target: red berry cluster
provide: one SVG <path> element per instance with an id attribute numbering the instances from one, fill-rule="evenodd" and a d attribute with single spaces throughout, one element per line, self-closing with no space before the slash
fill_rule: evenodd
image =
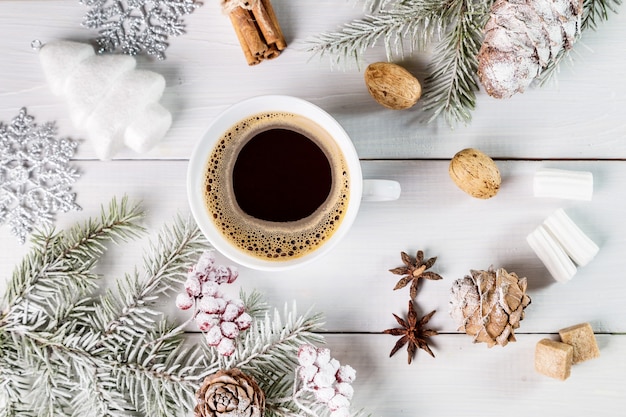
<path id="1" fill-rule="evenodd" d="M 231 356 L 235 350 L 235 340 L 241 331 L 248 329 L 252 322 L 251 316 L 245 312 L 245 305 L 241 299 L 228 299 L 221 290 L 221 284 L 232 284 L 238 276 L 238 272 L 235 267 L 229 266 L 217 265 L 214 251 L 206 251 L 201 256 L 198 261 L 188 272 L 184 287 L 185 291 L 179 294 L 176 299 L 176 306 L 182 310 L 187 310 L 194 307 L 194 320 L 205 336 L 207 343 L 217 349 L 219 353 L 225 356 Z"/>
<path id="2" fill-rule="evenodd" d="M 317 348 L 309 344 L 300 346 L 298 353 L 298 359 L 299 365 L 297 373 L 304 385 L 304 390 L 313 392 L 317 401 L 327 405 L 331 413 L 331 417 L 349 417 L 349 407 L 354 391 L 352 385 L 357 372 L 349 365 L 340 365 L 339 361 L 331 357 L 330 350 L 326 348 Z"/>

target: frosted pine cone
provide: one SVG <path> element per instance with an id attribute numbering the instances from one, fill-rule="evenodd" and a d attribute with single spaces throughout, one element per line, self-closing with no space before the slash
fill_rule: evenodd
<path id="1" fill-rule="evenodd" d="M 496 0 L 491 9 L 491 16 L 485 27 L 484 38 L 478 57 L 478 75 L 488 94 L 496 98 L 507 98 L 518 92 L 523 92 L 540 73 L 552 62 L 562 50 L 570 49 L 580 35 L 583 0 Z"/>
<path id="2" fill-rule="evenodd" d="M 514 330 L 519 327 L 519 323 L 524 317 L 524 310 L 531 302 L 530 297 L 526 294 L 527 282 L 526 278 L 520 278 L 514 273 L 508 273 L 505 269 L 501 268 L 496 271 L 491 268 L 487 270 L 472 270 L 471 275 L 455 281 L 451 291 L 451 316 L 460 325 L 459 329 L 474 337 L 474 342 L 486 342 L 490 348 L 496 344 L 504 346 L 509 342 L 515 341 Z"/>
<path id="3" fill-rule="evenodd" d="M 197 404 L 194 410 L 194 417 L 260 417 L 264 415 L 265 401 L 265 395 L 253 379 L 238 369 L 234 368 L 226 371 L 222 370 L 206 377 L 200 389 L 196 394 Z"/>

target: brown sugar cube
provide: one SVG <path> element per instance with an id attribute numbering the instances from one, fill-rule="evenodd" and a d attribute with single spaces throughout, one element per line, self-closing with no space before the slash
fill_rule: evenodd
<path id="1" fill-rule="evenodd" d="M 573 347 L 573 363 L 575 364 L 598 357 L 600 355 L 599 350 L 593 330 L 589 323 L 582 323 L 559 330 L 559 334 L 562 342 L 569 344 Z"/>
<path id="2" fill-rule="evenodd" d="M 535 367 L 536 371 L 547 376 L 558 379 L 563 380 L 567 379 L 570 375 L 573 353 L 573 346 L 564 343 L 547 339 L 542 339 L 537 343 L 535 351 Z"/>

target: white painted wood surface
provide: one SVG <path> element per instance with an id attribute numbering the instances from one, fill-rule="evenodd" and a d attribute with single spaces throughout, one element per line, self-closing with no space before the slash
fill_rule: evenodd
<path id="1" fill-rule="evenodd" d="M 228 20 L 221 15 L 217 1 L 209 1 L 186 19 L 188 34 L 172 39 L 164 62 L 140 58 L 138 66 L 163 73 L 168 83 L 163 102 L 173 113 L 174 125 L 165 140 L 146 156 L 123 150 L 112 162 L 97 161 L 88 141 L 81 144 L 75 163 L 83 173 L 73 188 L 82 211 L 57 215 L 57 226 L 61 228 L 95 214 L 112 197 L 125 195 L 142 202 L 147 211 L 146 226 L 155 231 L 177 213 L 188 213 L 185 185 L 187 158 L 202 133 L 221 110 L 242 99 L 261 94 L 289 94 L 310 100 L 333 114 L 349 132 L 362 159 L 365 177 L 397 179 L 404 190 L 398 202 L 364 204 L 352 231 L 334 251 L 309 267 L 282 273 L 261 273 L 243 269 L 238 283 L 246 289 L 259 289 L 277 308 L 295 299 L 303 311 L 310 306 L 325 313 L 329 344 L 339 361 L 357 368 L 355 405 L 378 415 L 434 416 L 619 415 L 626 407 L 626 282 L 624 278 L 626 237 L 625 209 L 626 157 L 626 14 L 612 15 L 608 22 L 584 38 L 572 65 L 562 69 L 557 85 L 532 90 L 507 101 L 498 101 L 481 94 L 472 124 L 451 130 L 447 126 L 418 124 L 419 109 L 397 112 L 380 108 L 366 93 L 360 69 L 331 70 L 328 61 L 314 58 L 304 51 L 308 39 L 363 14 L 348 1 L 298 1 L 272 0 L 290 46 L 280 58 L 250 68 L 246 65 Z M 64 102 L 50 94 L 30 41 L 65 39 L 88 41 L 95 34 L 79 26 L 86 8 L 75 1 L 0 1 L 0 120 L 7 123 L 25 105 L 38 122 L 56 120 L 61 136 L 81 137 L 71 125 Z M 503 348 L 472 344 L 469 337 L 458 333 L 447 311 L 451 283 L 474 269 L 485 269 L 492 264 L 528 277 L 532 302 L 517 334 L 518 341 Z M 439 259 L 434 268 L 445 280 L 422 282 L 418 296 L 419 314 L 438 309 L 430 324 L 443 334 L 433 338 L 435 360 L 420 350 L 414 363 L 407 366 L 405 350 L 387 358 L 396 339 L 379 332 L 396 324 L 391 313 L 406 314 L 407 291 L 391 291 L 398 277 L 387 270 L 401 265 L 399 251 L 415 252 L 418 248 Z M 599 255 L 567 284 L 556 284 L 525 242 L 525 236 L 560 206 L 600 247 Z M 588 320 L 597 332 L 602 357 L 574 367 L 570 379 L 562 383 L 537 374 L 533 368 L 534 345 L 543 337 L 555 338 L 558 329 Z M 486 201 L 471 199 L 456 188 L 446 173 L 450 156 L 468 146 L 476 147 L 496 158 L 504 179 L 497 197 Z M 541 166 L 592 171 L 595 179 L 594 199 L 588 203 L 532 197 L 532 176 Z M 109 278 L 141 264 L 142 241 L 110 249 L 99 269 Z M 4 225 L 0 229 L 0 277 L 6 278 L 29 247 L 19 245 Z M 407 57 L 403 64 L 422 78 L 426 56 Z M 384 59 L 384 52 L 377 48 L 368 53 L 366 63 Z M 171 300 L 163 300 L 163 310 L 176 314 Z"/>

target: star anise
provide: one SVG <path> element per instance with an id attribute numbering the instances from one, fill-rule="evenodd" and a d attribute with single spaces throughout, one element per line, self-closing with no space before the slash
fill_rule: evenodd
<path id="1" fill-rule="evenodd" d="M 403 288 L 411 282 L 410 295 L 413 300 L 416 296 L 418 283 L 420 278 L 432 280 L 439 280 L 443 278 L 440 275 L 431 271 L 426 271 L 429 269 L 435 264 L 437 257 L 434 257 L 424 260 L 424 254 L 422 250 L 417 251 L 415 260 L 411 258 L 407 253 L 401 251 L 401 257 L 405 266 L 389 270 L 394 274 L 399 275 L 404 275 L 397 283 L 393 290 L 395 290 Z"/>
<path id="2" fill-rule="evenodd" d="M 428 338 L 439 333 L 434 330 L 425 328 L 425 326 L 434 314 L 436 310 L 434 310 L 419 320 L 413 304 L 412 300 L 409 300 L 409 309 L 406 321 L 395 314 L 393 315 L 398 323 L 402 327 L 385 330 L 383 333 L 397 336 L 402 336 L 396 343 L 389 356 L 393 356 L 396 352 L 406 344 L 408 344 L 407 348 L 408 356 L 408 364 L 411 364 L 413 358 L 418 348 L 425 350 L 434 358 L 434 355 L 427 342 Z"/>
<path id="3" fill-rule="evenodd" d="M 436 281 L 442 279 L 441 275 L 427 270 L 433 266 L 437 260 L 437 257 L 429 258 L 424 262 L 424 251 L 418 250 L 414 260 L 404 252 L 401 252 L 400 255 L 405 266 L 402 266 L 398 268 L 390 269 L 389 272 L 398 275 L 404 275 L 393 289 L 396 290 L 406 287 L 411 282 L 411 298 L 415 298 L 417 295 L 417 285 L 420 278 L 428 279 Z"/>

